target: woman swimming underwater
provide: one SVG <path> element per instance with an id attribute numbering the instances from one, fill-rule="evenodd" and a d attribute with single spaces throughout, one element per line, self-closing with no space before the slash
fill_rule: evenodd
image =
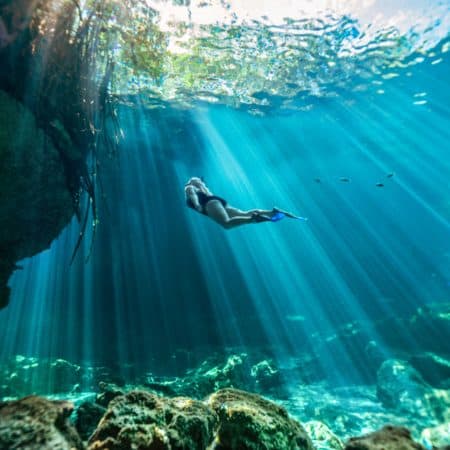
<path id="1" fill-rule="evenodd" d="M 223 227 L 228 229 L 247 224 L 270 221 L 274 222 L 286 217 L 307 220 L 304 218 L 299 217 L 287 212 L 274 208 L 270 210 L 254 209 L 245 211 L 235 208 L 229 205 L 226 200 L 213 194 L 207 187 L 202 178 L 196 177 L 191 177 L 185 185 L 185 194 L 187 206 L 219 223 Z"/>

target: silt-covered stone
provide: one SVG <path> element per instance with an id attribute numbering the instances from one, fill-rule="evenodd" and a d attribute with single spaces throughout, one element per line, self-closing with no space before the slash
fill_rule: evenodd
<path id="1" fill-rule="evenodd" d="M 83 450 L 84 447 L 77 433 L 70 423 L 68 419 L 73 409 L 73 404 L 66 401 L 51 401 L 41 397 L 32 396 L 16 401 L 0 403 L 0 450 L 9 450 L 13 449 L 30 450 Z"/>
<path id="2" fill-rule="evenodd" d="M 211 395 L 206 402 L 218 414 L 220 422 L 213 449 L 218 450 L 257 450 L 261 449 L 268 450 L 314 450 L 313 445 L 303 426 L 298 422 L 290 417 L 285 409 L 257 395 L 234 389 L 223 389 Z"/>
<path id="3" fill-rule="evenodd" d="M 217 415 L 202 402 L 183 397 L 165 398 L 143 391 L 132 391 L 111 401 L 106 413 L 100 422 L 98 428 L 89 440 L 89 450 L 173 450 L 177 449 L 190 450 L 205 450 L 213 438 L 213 434 L 217 426 Z"/>

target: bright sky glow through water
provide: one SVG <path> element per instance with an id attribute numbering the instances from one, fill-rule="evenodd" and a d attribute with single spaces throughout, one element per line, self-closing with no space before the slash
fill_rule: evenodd
<path id="1" fill-rule="evenodd" d="M 274 105 L 269 96 L 277 96 L 281 101 L 275 107 L 288 110 L 309 109 L 309 98 L 337 96 L 340 90 L 366 89 L 370 83 L 397 76 L 411 67 L 428 59 L 438 61 L 448 47 L 434 49 L 447 35 L 450 25 L 449 6 L 447 2 L 432 1 L 394 2 L 387 4 L 381 1 L 297 2 L 284 0 L 280 2 L 200 1 L 185 2 L 149 1 L 149 6 L 156 12 L 151 20 L 164 37 L 157 67 L 159 76 L 153 77 L 147 73 L 127 73 L 127 66 L 122 66 L 123 74 L 114 88 L 120 93 L 143 93 L 143 101 L 151 105 L 155 102 L 170 102 L 180 107 L 190 107 L 197 101 L 247 107 L 256 114 Z"/>

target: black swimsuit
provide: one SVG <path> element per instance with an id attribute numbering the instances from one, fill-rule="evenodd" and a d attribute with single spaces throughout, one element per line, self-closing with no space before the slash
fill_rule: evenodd
<path id="1" fill-rule="evenodd" d="M 199 203 L 202 208 L 202 209 L 201 213 L 207 215 L 205 208 L 206 204 L 210 201 L 215 200 L 219 200 L 223 207 L 227 207 L 227 203 L 223 198 L 213 195 L 208 195 L 201 191 L 197 191 L 196 193 Z M 194 205 L 191 199 L 187 198 L 186 202 L 187 206 L 193 209 L 195 209 Z"/>

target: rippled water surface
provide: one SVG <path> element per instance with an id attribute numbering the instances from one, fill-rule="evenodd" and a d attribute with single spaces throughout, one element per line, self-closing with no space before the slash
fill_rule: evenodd
<path id="1" fill-rule="evenodd" d="M 446 39 L 450 20 L 447 2 L 428 1 L 394 2 L 388 6 L 381 2 L 289 2 L 266 3 L 213 1 L 173 2 L 155 1 L 149 3 L 154 9 L 151 19 L 161 34 L 154 57 L 158 62 L 158 77 L 153 73 L 129 73 L 126 66 L 121 67 L 126 75 L 119 90 L 124 93 L 144 93 L 147 102 L 168 101 L 183 106 L 191 105 L 197 101 L 226 104 L 247 108 L 256 113 L 272 109 L 288 110 L 309 109 L 316 98 L 335 97 L 353 91 L 382 91 L 384 81 L 399 76 L 410 76 L 412 66 L 422 63 L 439 64 L 450 46 Z"/>

